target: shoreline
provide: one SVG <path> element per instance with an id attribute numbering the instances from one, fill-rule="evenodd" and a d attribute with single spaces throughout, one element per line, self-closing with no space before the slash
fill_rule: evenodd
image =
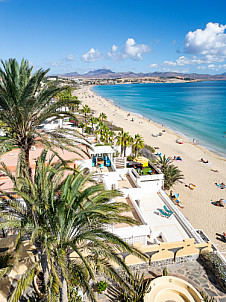
<path id="1" fill-rule="evenodd" d="M 143 137 L 146 144 L 153 147 L 158 146 L 161 153 L 171 157 L 178 156 L 182 156 L 183 162 L 174 161 L 173 164 L 177 166 L 182 171 L 185 179 L 180 183 L 175 184 L 172 189 L 175 192 L 180 194 L 179 199 L 184 207 L 180 210 L 193 226 L 197 229 L 202 229 L 208 235 L 210 239 L 219 249 L 222 252 L 226 251 L 225 244 L 216 239 L 216 233 L 220 233 L 225 232 L 226 210 L 226 206 L 222 208 L 212 205 L 211 202 L 221 199 L 226 199 L 226 189 L 221 190 L 214 183 L 226 182 L 226 159 L 211 151 L 202 146 L 193 144 L 189 139 L 169 128 L 161 125 L 138 114 L 127 111 L 114 104 L 114 102 L 100 96 L 92 90 L 92 86 L 86 86 L 74 92 L 78 99 L 95 111 L 95 116 L 99 116 L 99 112 L 104 112 L 107 116 L 108 121 L 113 123 L 127 131 L 133 136 L 138 133 Z M 157 133 L 162 132 L 163 128 L 165 131 L 162 136 L 156 137 L 152 137 L 152 133 Z M 184 185 L 191 183 L 196 185 L 195 189 L 191 190 Z M 200 162 L 201 157 L 207 160 L 212 164 L 204 164 Z M 183 145 L 179 145 L 174 141 L 181 138 L 183 139 Z M 211 169 L 219 170 L 216 174 Z"/>
<path id="2" fill-rule="evenodd" d="M 178 139 L 182 139 L 187 141 L 196 146 L 204 149 L 203 151 L 209 152 L 212 153 L 212 156 L 215 156 L 220 158 L 221 159 L 226 161 L 226 154 L 222 153 L 222 152 L 208 146 L 201 144 L 195 144 L 192 142 L 193 138 L 186 135 L 182 132 L 178 131 L 180 130 L 173 129 L 169 126 L 157 121 L 151 120 L 150 118 L 146 117 L 139 113 L 127 110 L 127 109 L 116 104 L 115 103 L 113 100 L 109 99 L 106 98 L 100 95 L 93 90 L 94 86 L 95 87 L 100 85 L 89 85 L 90 89 L 96 96 L 101 98 L 105 100 L 106 102 L 110 102 L 112 104 L 116 107 L 124 111 L 142 118 L 149 122 L 153 123 L 154 124 L 159 127 L 163 127 L 160 125 L 164 125 L 164 129 L 165 128 L 172 132 L 172 134 L 178 135 Z"/>

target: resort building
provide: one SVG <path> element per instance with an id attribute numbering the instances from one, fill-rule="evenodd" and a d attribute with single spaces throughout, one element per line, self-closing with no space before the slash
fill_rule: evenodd
<path id="1" fill-rule="evenodd" d="M 225 264 L 225 260 L 222 256 L 203 233 L 194 229 L 193 227 L 173 203 L 163 189 L 164 183 L 164 176 L 158 168 L 151 162 L 143 158 L 139 158 L 145 168 L 142 172 L 139 169 L 139 164 L 127 163 L 125 158 L 121 157 L 116 157 L 116 151 L 110 146 L 102 146 L 93 144 L 91 150 L 84 146 L 80 146 L 87 155 L 83 152 L 80 156 L 66 150 L 56 150 L 67 160 L 71 160 L 70 166 L 75 167 L 79 167 L 93 173 L 93 178 L 98 182 L 103 184 L 107 190 L 116 189 L 122 191 L 122 196 L 115 198 L 112 202 L 117 201 L 122 202 L 130 206 L 130 210 L 123 214 L 135 219 L 138 224 L 134 226 L 130 226 L 123 223 L 113 224 L 105 226 L 107 230 L 119 236 L 125 241 L 138 247 L 140 250 L 148 255 L 149 260 L 145 261 L 131 255 L 122 255 L 126 264 L 132 268 L 148 274 L 150 266 L 154 269 L 158 269 L 164 265 L 173 265 L 176 263 L 182 263 L 193 262 L 199 257 L 200 251 L 215 251 Z M 35 262 L 35 255 L 34 248 L 28 241 L 24 242 L 22 251 L 23 257 L 17 271 L 13 271 L 10 275 L 0 283 L 0 300 L 5 286 L 25 271 L 28 266 Z M 16 170 L 19 149 L 15 149 L 1 156 L 1 161 L 5 163 L 9 170 L 14 173 Z M 9 234 L 6 238 L 0 238 L 0 254 L 7 252 L 13 252 L 15 245 L 15 236 Z M 31 168 L 34 169 L 37 158 L 44 149 L 37 146 L 32 148 L 30 155 Z M 0 176 L 2 190 L 12 191 L 12 184 L 6 175 L 2 174 Z M 183 288 L 187 284 L 174 278 L 176 286 L 182 286 L 181 290 L 184 292 Z M 94 138 L 88 137 L 90 143 Z M 197 270 L 197 262 L 195 261 L 195 269 Z M 49 151 L 47 160 L 51 154 Z M 5 298 L 0 301 L 7 301 Z M 152 285 L 157 287 L 157 283 Z M 167 282 L 172 282 L 167 279 Z"/>

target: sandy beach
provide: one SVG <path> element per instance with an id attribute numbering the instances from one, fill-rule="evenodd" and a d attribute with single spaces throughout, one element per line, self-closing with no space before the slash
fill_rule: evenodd
<path id="1" fill-rule="evenodd" d="M 218 207 L 211 204 L 211 202 L 221 199 L 226 199 L 226 189 L 220 189 L 215 183 L 226 182 L 226 159 L 222 158 L 199 145 L 195 145 L 184 137 L 183 144 L 176 143 L 176 140 L 181 137 L 169 129 L 165 128 L 164 125 L 159 125 L 140 116 L 133 113 L 128 116 L 128 112 L 116 106 L 111 102 L 99 96 L 92 91 L 89 85 L 74 92 L 83 105 L 87 104 L 91 109 L 95 110 L 95 116 L 99 116 L 99 112 L 104 112 L 107 116 L 108 121 L 112 122 L 127 131 L 133 136 L 138 133 L 143 136 L 145 143 L 153 147 L 159 147 L 158 151 L 167 156 L 180 156 L 183 161 L 174 161 L 174 165 L 177 165 L 184 175 L 183 183 L 178 183 L 173 187 L 173 191 L 179 194 L 179 199 L 184 207 L 181 211 L 196 229 L 201 229 L 207 234 L 210 239 L 218 248 L 222 252 L 226 255 L 226 244 L 216 238 L 218 233 L 226 232 L 226 203 L 224 207 Z M 191 183 L 197 186 L 192 190 L 185 186 Z M 151 134 L 157 134 L 165 130 L 162 136 L 154 137 Z M 209 164 L 205 164 L 200 161 L 201 158 L 208 160 Z M 217 172 L 212 171 L 211 169 L 217 170 Z"/>

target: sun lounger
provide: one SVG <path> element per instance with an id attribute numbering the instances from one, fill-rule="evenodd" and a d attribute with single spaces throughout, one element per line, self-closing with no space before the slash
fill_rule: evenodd
<path id="1" fill-rule="evenodd" d="M 165 212 L 161 209 L 158 209 L 159 212 L 161 216 L 168 218 L 172 217 L 171 216 L 171 215 Z"/>
<path id="2" fill-rule="evenodd" d="M 167 213 L 171 215 L 175 213 L 174 212 L 170 210 L 164 205 L 164 209 L 166 212 Z"/>

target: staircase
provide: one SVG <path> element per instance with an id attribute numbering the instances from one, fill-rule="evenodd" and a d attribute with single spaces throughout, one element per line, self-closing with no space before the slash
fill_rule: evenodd
<path id="1" fill-rule="evenodd" d="M 126 168 L 126 157 L 115 157 L 114 160 L 115 167 L 118 169 Z"/>

